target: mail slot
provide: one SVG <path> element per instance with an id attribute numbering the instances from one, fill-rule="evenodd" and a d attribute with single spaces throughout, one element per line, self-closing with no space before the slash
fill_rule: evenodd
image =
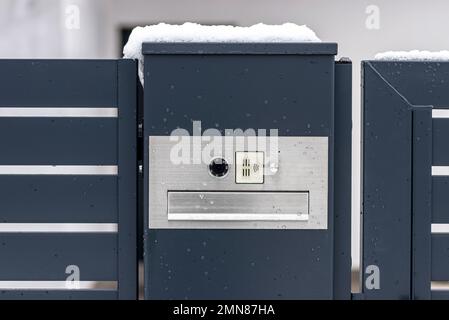
<path id="1" fill-rule="evenodd" d="M 351 65 L 349 61 L 334 62 L 338 45 L 331 43 L 143 43 L 144 64 L 143 184 L 145 225 L 145 295 L 147 299 L 271 299 L 350 298 L 350 249 Z"/>
<path id="2" fill-rule="evenodd" d="M 301 221 L 308 220 L 308 192 L 230 192 L 168 192 L 168 220 L 183 221 L 293 221 Z M 234 229 L 239 224 L 234 224 Z"/>

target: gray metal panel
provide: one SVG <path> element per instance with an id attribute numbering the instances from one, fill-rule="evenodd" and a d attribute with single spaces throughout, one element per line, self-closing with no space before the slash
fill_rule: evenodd
<path id="1" fill-rule="evenodd" d="M 118 60 L 118 82 L 119 86 L 118 95 L 119 109 L 118 132 L 118 164 L 119 168 L 118 177 L 118 203 L 119 219 L 118 248 L 119 252 L 118 261 L 118 281 L 119 299 L 136 299 L 138 282 L 137 279 L 137 241 L 142 240 L 137 238 L 137 152 L 137 102 L 136 98 L 137 90 L 137 65 L 136 61 L 130 60 Z"/>
<path id="2" fill-rule="evenodd" d="M 432 291 L 431 296 L 432 300 L 449 300 L 449 291 Z"/>
<path id="3" fill-rule="evenodd" d="M 431 254 L 431 281 L 449 281 L 449 234 L 432 234 L 432 238 L 431 241 L 432 245 Z"/>
<path id="4" fill-rule="evenodd" d="M 48 222 L 59 223 L 113 223 L 118 221 L 117 205 L 114 199 L 117 195 L 117 176 L 90 176 L 26 175 L 1 175 L 0 180 L 0 191 L 1 195 L 0 208 L 0 223 L 44 223 Z"/>
<path id="5" fill-rule="evenodd" d="M 334 299 L 351 299 L 351 204 L 352 185 L 351 164 L 352 132 L 352 63 L 348 62 L 338 62 L 335 66 L 335 109 L 334 116 L 335 126 L 334 147 L 335 145 L 334 160 L 334 204 L 335 208 L 334 229 Z"/>
<path id="6" fill-rule="evenodd" d="M 114 290 L 26 290 L 0 290 L 0 300 L 69 300 L 114 300 L 118 298 L 118 293 Z"/>
<path id="7" fill-rule="evenodd" d="M 245 54 L 255 54 L 268 55 L 272 54 L 291 55 L 337 55 L 337 43 L 311 42 L 283 43 L 163 43 L 159 42 L 155 43 L 147 42 L 142 44 L 142 53 L 146 55 L 153 54 Z"/>
<path id="8" fill-rule="evenodd" d="M 449 177 L 445 176 L 433 176 L 432 179 L 432 223 L 449 223 L 449 188 Z"/>
<path id="9" fill-rule="evenodd" d="M 67 165 L 72 164 L 81 165 L 109 165 L 117 163 L 117 118 L 4 118 L 0 118 L 0 161 L 0 165 Z"/>
<path id="10" fill-rule="evenodd" d="M 370 63 L 383 77 L 393 87 L 413 105 L 431 105 L 440 108 L 449 108 L 449 93 L 447 81 L 449 74 L 449 61 L 368 61 L 364 63 Z"/>
<path id="11" fill-rule="evenodd" d="M 145 60 L 145 113 L 152 115 L 145 118 L 145 130 L 152 135 L 169 135 L 177 127 L 192 131 L 192 120 L 201 120 L 202 129 L 215 128 L 223 134 L 225 129 L 279 129 L 279 136 L 330 136 L 332 126 L 331 109 L 333 105 L 334 91 L 334 63 L 332 55 L 260 55 L 256 56 L 246 55 L 146 55 Z"/>
<path id="12" fill-rule="evenodd" d="M 147 246 L 152 242 L 151 249 L 146 251 L 146 263 L 150 268 L 146 273 L 146 297 L 152 299 L 270 299 L 331 299 L 333 278 L 332 269 L 332 249 L 329 245 L 329 233 L 322 230 L 201 230 L 146 230 Z"/>
<path id="13" fill-rule="evenodd" d="M 0 61 L 0 107 L 7 107 L 82 107 L 112 107 L 117 105 L 117 87 L 116 60 L 11 60 L 5 59 Z"/>
<path id="14" fill-rule="evenodd" d="M 149 141 L 150 156 L 148 161 L 149 177 L 149 198 L 153 199 L 147 212 L 150 216 L 149 228 L 164 229 L 176 228 L 251 229 L 328 229 L 328 213 L 329 177 L 329 142 L 327 137 L 277 137 L 276 154 L 272 161 L 278 161 L 279 170 L 274 174 L 270 175 L 268 165 L 265 165 L 265 180 L 263 184 L 235 184 L 235 165 L 232 159 L 236 151 L 244 151 L 234 137 L 213 137 L 213 141 L 219 145 L 224 146 L 223 150 L 211 150 L 210 153 L 218 152 L 214 155 L 206 154 L 212 158 L 220 155 L 228 158 L 230 171 L 226 177 L 218 179 L 210 174 L 208 168 L 209 160 L 201 161 L 197 164 L 192 157 L 187 164 L 178 165 L 170 160 L 171 150 L 179 143 L 166 136 L 150 136 Z M 167 220 L 167 197 L 168 191 L 224 191 L 243 192 L 247 191 L 276 192 L 309 192 L 309 216 L 307 220 L 287 221 L 220 221 L 173 221 Z M 267 146 L 266 152 L 269 148 L 267 139 L 262 138 L 249 137 L 244 141 L 250 145 Z M 193 137 L 186 137 L 186 146 L 194 145 Z M 206 139 L 201 142 L 204 149 L 208 143 Z M 255 209 L 264 212 L 259 203 Z"/>
<path id="15" fill-rule="evenodd" d="M 439 165 L 444 166 L 449 164 L 449 150 L 448 146 L 449 138 L 449 119 L 443 119 L 433 119 L 433 135 L 432 133 L 433 139 L 433 150 L 432 148 L 433 165 Z"/>
<path id="16" fill-rule="evenodd" d="M 413 258 L 412 263 L 412 299 L 425 299 L 427 300 L 431 298 L 431 231 L 432 201 L 432 178 L 431 174 L 432 162 L 432 107 L 419 107 L 414 110 L 412 115 L 413 119 L 413 135 L 412 160 L 413 164 L 412 181 L 413 185 L 412 196 L 412 205 L 413 209 L 412 214 L 412 254 Z"/>
<path id="17" fill-rule="evenodd" d="M 411 140 L 412 134 L 412 116 L 410 110 L 412 106 L 385 80 L 373 64 L 369 62 L 362 62 L 363 118 L 363 160 L 362 202 L 363 239 L 362 272 L 370 265 L 379 266 L 381 278 L 380 289 L 362 290 L 366 299 L 410 299 L 411 287 L 411 238 L 412 186 L 411 182 L 412 164 L 411 158 L 412 152 Z M 368 275 L 364 274 L 363 283 Z"/>
<path id="18" fill-rule="evenodd" d="M 67 233 L 42 234 L 34 233 L 1 233 L 0 238 L 0 255 L 2 259 L 0 266 L 0 280 L 9 280 L 13 281 L 24 280 L 58 280 L 65 281 L 69 275 L 65 273 L 67 265 L 77 265 L 80 270 L 80 281 L 102 281 L 117 280 L 117 234 L 89 234 Z"/>

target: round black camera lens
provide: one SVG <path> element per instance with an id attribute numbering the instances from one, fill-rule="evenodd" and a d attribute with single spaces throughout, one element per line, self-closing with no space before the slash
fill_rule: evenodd
<path id="1" fill-rule="evenodd" d="M 212 175 L 216 177 L 223 177 L 228 173 L 229 167 L 229 166 L 225 159 L 221 158 L 214 158 L 209 165 L 209 170 Z"/>

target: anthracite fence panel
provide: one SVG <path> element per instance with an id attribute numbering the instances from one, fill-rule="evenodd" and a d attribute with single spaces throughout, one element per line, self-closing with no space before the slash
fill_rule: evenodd
<path id="1" fill-rule="evenodd" d="M 136 62 L 131 60 L 0 60 L 0 261 L 0 299 L 135 299 L 137 290 L 136 241 L 136 183 L 137 168 L 136 149 L 136 91 Z"/>
<path id="2" fill-rule="evenodd" d="M 447 88 L 449 73 L 449 62 L 399 61 L 366 61 L 362 63 L 363 123 L 363 216 L 363 292 L 361 296 L 366 299 L 449 299 L 449 288 L 445 284 L 449 279 L 449 262 L 447 253 L 449 249 L 449 230 L 448 226 L 449 156 L 447 141 L 449 134 L 449 92 Z M 374 264 L 380 269 L 380 284 L 378 288 L 368 287 L 365 282 L 371 280 L 371 274 L 365 270 Z"/>

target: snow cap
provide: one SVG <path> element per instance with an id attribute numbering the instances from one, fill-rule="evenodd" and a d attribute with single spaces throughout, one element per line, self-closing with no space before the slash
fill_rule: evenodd
<path id="1" fill-rule="evenodd" d="M 133 29 L 128 41 L 123 50 L 124 58 L 139 59 L 139 77 L 143 85 L 143 66 L 142 43 L 147 42 L 163 42 L 168 43 L 181 42 L 186 43 L 190 42 L 201 43 L 264 43 L 309 42 L 322 42 L 311 29 L 304 25 L 298 25 L 291 23 L 285 23 L 281 25 L 266 25 L 261 23 L 248 27 L 244 27 L 225 25 L 206 26 L 194 23 L 187 23 L 180 25 L 173 25 L 161 23 L 144 27 L 137 27 Z"/>
<path id="2" fill-rule="evenodd" d="M 374 59 L 382 61 L 449 61 L 449 51 L 428 51 L 412 50 L 410 51 L 389 51 L 381 53 L 376 54 Z"/>

